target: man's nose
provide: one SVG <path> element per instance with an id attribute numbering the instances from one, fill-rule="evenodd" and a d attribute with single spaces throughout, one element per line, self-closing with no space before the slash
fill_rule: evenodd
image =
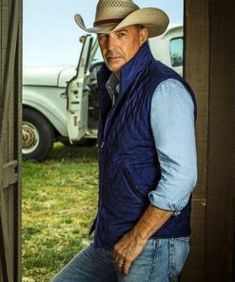
<path id="1" fill-rule="evenodd" d="M 107 46 L 109 50 L 113 50 L 116 45 L 116 41 L 114 36 L 111 34 L 110 34 L 108 38 Z"/>

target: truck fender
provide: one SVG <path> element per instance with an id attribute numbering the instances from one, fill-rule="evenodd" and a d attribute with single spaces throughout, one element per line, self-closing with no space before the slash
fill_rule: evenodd
<path id="1" fill-rule="evenodd" d="M 37 110 L 39 112 L 45 117 L 47 118 L 54 128 L 58 131 L 60 135 L 64 136 L 68 135 L 67 131 L 66 120 L 66 107 L 63 112 L 58 106 L 57 108 L 55 103 L 54 103 L 49 99 L 45 96 L 40 95 L 35 91 L 28 91 L 24 88 L 23 95 L 23 106 L 27 106 Z"/>

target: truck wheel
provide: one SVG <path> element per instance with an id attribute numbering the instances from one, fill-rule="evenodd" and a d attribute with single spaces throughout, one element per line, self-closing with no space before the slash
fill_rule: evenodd
<path id="1" fill-rule="evenodd" d="M 22 133 L 22 152 L 24 160 L 31 159 L 35 160 L 40 161 L 44 160 L 48 155 L 52 147 L 54 139 L 54 133 L 53 129 L 49 123 L 46 118 L 45 118 L 38 112 L 34 110 L 30 109 L 23 109 Z"/>

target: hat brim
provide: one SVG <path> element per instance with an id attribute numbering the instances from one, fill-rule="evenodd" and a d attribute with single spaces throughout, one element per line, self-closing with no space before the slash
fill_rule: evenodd
<path id="1" fill-rule="evenodd" d="M 79 27 L 85 31 L 89 33 L 108 33 L 112 31 L 117 25 L 118 24 L 108 24 L 94 27 L 88 28 L 87 29 L 81 16 L 82 15 L 76 14 L 74 17 L 75 20 Z"/>
<path id="2" fill-rule="evenodd" d="M 165 12 L 157 8 L 142 8 L 133 12 L 123 19 L 120 23 L 116 24 L 106 24 L 90 28 L 86 28 L 86 27 L 82 18 L 79 14 L 76 14 L 74 18 L 79 27 L 85 31 L 89 33 L 109 33 L 131 25 L 142 25 L 148 28 L 149 32 L 149 37 L 154 37 L 160 35 L 165 32 L 169 23 L 169 19 Z"/>

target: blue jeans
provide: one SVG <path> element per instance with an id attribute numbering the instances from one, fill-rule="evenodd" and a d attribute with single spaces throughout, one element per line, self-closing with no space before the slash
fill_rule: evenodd
<path id="1" fill-rule="evenodd" d="M 57 275 L 51 282 L 132 282 L 170 282 L 179 275 L 184 265 L 189 253 L 189 238 L 183 238 L 161 239 L 149 239 L 142 253 L 133 263 L 127 276 L 119 274 L 116 270 L 112 256 L 112 251 L 103 249 L 101 248 L 95 249 L 92 243 L 71 260 Z"/>

